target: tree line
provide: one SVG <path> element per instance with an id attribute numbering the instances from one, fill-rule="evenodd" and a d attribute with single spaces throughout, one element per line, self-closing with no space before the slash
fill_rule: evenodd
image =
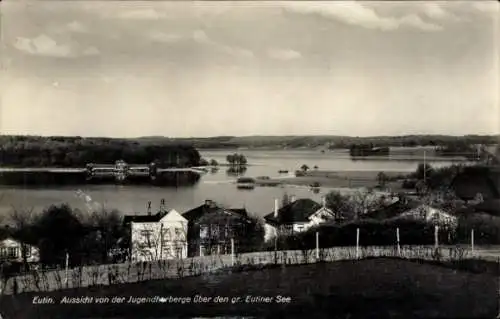
<path id="1" fill-rule="evenodd" d="M 67 253 L 70 265 L 98 264 L 112 262 L 114 258 L 107 253 L 113 248 L 126 247 L 126 243 L 122 240 L 127 238 L 128 231 L 122 224 L 121 214 L 116 210 L 109 210 L 103 209 L 91 213 L 83 212 L 66 204 L 52 205 L 39 214 L 31 210 L 22 210 L 14 209 L 9 217 L 12 225 L 2 229 L 16 239 L 39 248 L 40 258 L 40 264 L 46 267 L 64 266 Z M 26 263 L 26 255 L 22 254 L 24 261 Z"/>
<path id="2" fill-rule="evenodd" d="M 428 221 L 406 216 L 396 216 L 388 218 L 367 217 L 367 213 L 378 210 L 388 205 L 384 197 L 371 197 L 369 192 L 360 192 L 349 195 L 344 195 L 337 191 L 332 191 L 326 195 L 326 206 L 336 214 L 336 219 L 314 227 L 304 232 L 288 234 L 280 234 L 277 239 L 278 250 L 308 250 L 316 247 L 316 232 L 320 236 L 320 247 L 349 246 L 356 245 L 356 230 L 360 230 L 360 245 L 365 246 L 391 246 L 396 244 L 396 229 L 399 228 L 400 240 L 401 245 L 434 245 L 434 237 L 435 225 L 434 221 Z M 439 196 L 429 194 L 422 198 L 421 201 L 456 217 L 456 222 L 451 224 L 439 223 L 440 227 L 438 235 L 440 244 L 471 244 L 471 230 L 475 231 L 475 244 L 480 245 L 500 245 L 500 217 L 485 213 L 478 213 L 467 210 L 467 204 L 450 193 L 444 193 Z M 265 250 L 275 250 L 275 242 L 265 243 Z M 285 195 L 282 200 L 282 205 L 289 203 L 289 197 Z M 406 197 L 402 194 L 393 194 L 401 199 Z"/>
<path id="3" fill-rule="evenodd" d="M 186 167 L 199 165 L 201 154 L 190 144 L 165 140 L 152 142 L 130 139 L 65 137 L 19 136 L 5 136 L 0 136 L 0 165 L 12 167 L 84 167 L 88 163 L 113 164 L 120 159 L 132 164 L 148 164 L 154 161 L 165 167 Z"/>
<path id="4" fill-rule="evenodd" d="M 68 255 L 70 266 L 75 266 L 121 262 L 127 259 L 131 242 L 130 225 L 123 224 L 122 214 L 117 210 L 109 210 L 101 207 L 90 212 L 75 209 L 66 204 L 50 206 L 38 214 L 32 210 L 21 209 L 13 209 L 7 219 L 10 220 L 10 225 L 0 229 L 4 236 L 8 235 L 24 243 L 38 247 L 40 255 L 40 266 L 45 267 L 64 267 Z M 245 252 L 259 250 L 262 245 L 264 234 L 263 222 L 257 217 L 249 215 L 242 226 L 244 236 L 238 240 L 238 252 Z M 23 265 L 16 265 L 14 270 L 19 271 L 27 265 L 26 254 L 24 250 L 21 254 L 23 258 Z M 192 233 L 188 233 L 188 239 L 192 237 Z"/>
<path id="5" fill-rule="evenodd" d="M 496 144 L 498 140 L 498 136 L 490 135 L 474 135 L 456 136 L 434 135 L 408 135 L 406 136 L 390 136 L 360 137 L 338 136 L 252 136 L 246 137 L 226 136 L 203 138 L 191 138 L 169 139 L 161 137 L 145 139 L 141 139 L 155 142 L 167 140 L 190 144 L 199 149 L 236 149 L 240 147 L 255 148 L 287 148 L 312 147 L 328 146 L 332 149 L 347 149 L 354 144 L 372 144 L 381 147 L 402 147 L 429 146 L 443 146 L 452 145 L 458 143 L 463 143 L 467 145 L 482 144 Z"/>

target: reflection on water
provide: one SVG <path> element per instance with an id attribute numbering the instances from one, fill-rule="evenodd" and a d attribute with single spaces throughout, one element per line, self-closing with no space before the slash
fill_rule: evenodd
<path id="1" fill-rule="evenodd" d="M 283 178 L 287 174 L 279 174 L 278 170 L 287 170 L 293 172 L 304 164 L 310 167 L 318 166 L 322 170 L 351 171 L 401 171 L 406 172 L 415 171 L 420 162 L 418 159 L 413 161 L 386 161 L 374 160 L 352 161 L 347 156 L 341 157 L 337 156 L 331 152 L 323 153 L 311 151 L 254 151 L 240 150 L 246 157 L 250 165 L 244 170 L 233 172 L 231 168 L 221 167 L 203 175 L 199 183 L 192 186 L 164 188 L 160 187 L 129 185 L 124 186 L 108 185 L 85 185 L 35 188 L 0 186 L 0 215 L 5 215 L 12 210 L 12 206 L 40 211 L 52 204 L 67 203 L 86 212 L 88 203 L 80 197 L 75 196 L 75 192 L 80 189 L 94 200 L 108 208 L 115 208 L 124 213 L 138 213 L 145 214 L 147 202 L 152 200 L 152 209 L 158 209 L 161 199 L 165 199 L 167 207 L 183 212 L 201 205 L 205 199 L 212 199 L 224 205 L 234 207 L 245 207 L 251 213 L 262 216 L 273 211 L 275 198 L 280 198 L 285 194 L 294 195 L 298 198 L 310 198 L 319 202 L 324 194 L 331 190 L 323 187 L 314 190 L 307 186 L 300 186 L 285 185 L 278 187 L 258 187 L 251 191 L 239 191 L 236 186 L 235 179 L 242 175 L 249 177 L 266 176 L 273 178 Z M 232 150 L 201 152 L 203 158 L 216 160 L 220 163 L 225 163 L 225 158 Z M 436 162 L 429 160 L 432 166 L 436 167 L 450 165 L 451 162 L 440 161 Z"/>
<path id="2" fill-rule="evenodd" d="M 237 167 L 232 166 L 234 167 L 229 167 L 226 171 L 226 175 L 235 177 L 244 176 L 247 170 L 247 167 L 245 166 L 235 166 Z"/>

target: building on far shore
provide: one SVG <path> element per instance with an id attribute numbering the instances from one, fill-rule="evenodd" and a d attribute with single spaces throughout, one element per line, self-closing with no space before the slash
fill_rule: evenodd
<path id="1" fill-rule="evenodd" d="M 178 259 L 187 258 L 187 241 L 188 221 L 179 213 L 174 209 L 166 210 L 164 200 L 162 200 L 159 212 L 153 215 L 151 213 L 150 202 L 147 215 L 130 215 L 124 216 L 124 224 L 130 226 L 130 258 L 132 262 L 157 260 Z"/>
<path id="2" fill-rule="evenodd" d="M 310 199 L 300 199 L 296 200 L 292 195 L 290 203 L 280 208 L 278 199 L 275 199 L 275 207 L 274 212 L 269 214 L 264 217 L 265 223 L 265 233 L 264 240 L 268 241 L 279 235 L 288 235 L 305 231 L 312 227 L 328 221 L 338 219 L 335 213 L 326 207 L 326 200 L 323 196 L 322 205 Z"/>

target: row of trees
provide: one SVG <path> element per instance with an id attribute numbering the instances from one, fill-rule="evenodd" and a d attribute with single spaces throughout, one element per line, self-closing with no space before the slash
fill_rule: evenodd
<path id="1" fill-rule="evenodd" d="M 227 155 L 226 160 L 230 165 L 235 166 L 243 166 L 247 165 L 247 161 L 246 157 L 242 154 L 241 154 L 233 153 L 235 154 L 231 154 Z"/>
<path id="2" fill-rule="evenodd" d="M 481 144 L 496 144 L 498 140 L 498 136 L 490 136 L 470 135 L 459 137 L 454 136 L 432 135 L 407 135 L 409 136 L 363 137 L 329 136 L 282 136 L 278 137 L 274 136 L 237 137 L 229 136 L 205 138 L 185 139 L 179 139 L 173 140 L 192 144 L 197 148 L 233 148 L 246 147 L 250 148 L 254 147 L 279 148 L 319 147 L 327 145 L 332 149 L 347 149 L 354 144 L 372 144 L 384 147 L 405 147 L 428 146 L 449 146 L 459 143 L 463 143 L 468 145 Z"/>
<path id="3" fill-rule="evenodd" d="M 40 214 L 36 214 L 33 210 L 23 210 L 13 209 L 8 218 L 12 226 L 5 229 L 11 236 L 25 243 L 38 247 L 40 254 L 40 262 L 44 267 L 64 266 L 68 253 L 70 265 L 102 264 L 119 261 L 115 258 L 123 259 L 123 255 L 110 253 L 114 251 L 119 252 L 126 252 L 130 246 L 130 230 L 122 221 L 122 214 L 116 210 L 107 210 L 101 207 L 95 208 L 92 213 L 73 209 L 68 204 L 50 206 Z M 262 245 L 264 236 L 264 229 L 262 220 L 254 216 L 246 217 L 235 215 L 242 227 L 238 228 L 237 235 L 238 252 L 243 252 L 259 250 Z M 163 238 L 159 238 L 150 237 L 149 242 L 142 253 L 157 254 L 153 257 L 158 257 L 159 251 Z M 204 223 L 214 223 L 218 225 L 219 221 L 210 220 L 211 215 L 206 215 Z M 26 265 L 26 251 L 22 251 L 25 267 Z M 190 229 L 189 234 L 193 235 L 193 229 Z M 189 239 L 185 233 L 184 238 Z"/>
<path id="4" fill-rule="evenodd" d="M 464 167 L 456 164 L 449 166 L 435 168 L 428 164 L 420 163 L 417 168 L 416 171 L 405 176 L 403 175 L 391 178 L 384 172 L 379 172 L 376 177 L 377 182 L 380 187 L 385 188 L 388 182 L 395 180 L 403 179 L 402 184 L 402 189 L 416 189 L 421 195 L 428 191 L 446 191 L 450 188 L 455 177 L 463 171 Z"/>
<path id="5" fill-rule="evenodd" d="M 9 219 L 13 226 L 7 229 L 13 237 L 21 241 L 38 247 L 40 252 L 40 263 L 45 266 L 61 266 L 65 264 L 66 254 L 69 254 L 69 264 L 74 265 L 101 263 L 105 263 L 113 261 L 107 253 L 113 248 L 126 244 L 122 239 L 127 238 L 128 230 L 122 226 L 121 214 L 117 211 L 104 209 L 91 213 L 85 213 L 76 209 L 72 209 L 68 204 L 50 206 L 39 215 L 30 210 L 23 210 L 13 209 Z M 23 252 L 24 261 L 26 262 L 25 256 Z"/>
<path id="6" fill-rule="evenodd" d="M 434 224 L 430 222 L 421 220 L 399 218 L 383 219 L 382 220 L 366 219 L 352 220 L 346 223 L 320 225 L 305 232 L 286 236 L 278 238 L 279 245 L 278 249 L 288 250 L 299 249 L 312 249 L 316 247 L 316 232 L 320 233 L 320 247 L 347 246 L 354 246 L 356 242 L 356 230 L 360 230 L 361 245 L 366 246 L 390 246 L 396 244 L 396 229 L 399 228 L 400 240 L 402 245 L 430 245 L 434 243 Z M 471 230 L 474 230 L 474 243 L 478 245 L 500 245 L 500 217 L 482 213 L 458 214 L 456 227 L 439 227 L 439 244 L 471 244 Z M 270 250 L 274 249 L 274 245 L 267 245 L 266 249 Z"/>
<path id="7" fill-rule="evenodd" d="M 399 228 L 402 244 L 409 245 L 426 245 L 434 243 L 434 222 L 403 217 L 394 217 L 386 219 L 373 219 L 363 216 L 368 212 L 385 207 L 389 204 L 388 198 L 381 196 L 375 196 L 370 192 L 357 192 L 349 195 L 334 191 L 326 194 L 326 206 L 334 212 L 339 220 L 334 223 L 322 224 L 305 232 L 279 236 L 279 249 L 313 249 L 316 244 L 316 232 L 319 232 L 321 247 L 344 246 L 351 246 L 356 244 L 356 229 L 360 228 L 360 235 L 363 239 L 363 245 L 394 245 L 396 240 L 396 229 Z M 467 206 L 465 202 L 459 199 L 451 192 L 434 191 L 426 194 L 421 198 L 422 202 L 436 208 L 441 209 L 455 216 L 456 222 L 449 225 L 441 224 L 439 235 L 439 242 L 444 244 L 471 243 L 471 230 L 475 230 L 475 243 L 479 245 L 483 244 L 494 245 L 500 244 L 500 217 L 495 216 L 485 213 L 466 212 Z M 282 206 L 290 203 L 290 197 L 286 194 L 282 200 Z M 396 196 L 403 200 L 405 194 L 394 194 L 390 197 Z M 274 244 L 265 248 L 273 250 Z"/>
<path id="8" fill-rule="evenodd" d="M 186 167 L 198 165 L 200 161 L 200 154 L 195 148 L 188 144 L 174 143 L 168 140 L 152 143 L 139 140 L 100 138 L 63 137 L 17 136 L 0 136 L 0 165 L 15 167 L 38 167 L 42 166 L 59 167 L 83 167 L 88 163 L 95 163 L 114 164 L 116 160 L 121 159 L 129 163 L 145 164 L 157 160 L 162 166 L 173 167 Z"/>

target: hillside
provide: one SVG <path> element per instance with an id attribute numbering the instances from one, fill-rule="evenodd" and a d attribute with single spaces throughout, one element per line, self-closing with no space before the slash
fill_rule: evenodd
<path id="1" fill-rule="evenodd" d="M 427 135 L 387 136 L 361 137 L 337 136 L 328 136 L 324 135 L 314 136 L 256 136 L 223 136 L 203 138 L 177 138 L 155 137 L 142 137 L 137 139 L 143 141 L 163 141 L 188 143 L 199 149 L 240 148 L 271 148 L 275 149 L 294 148 L 329 148 L 333 149 L 348 148 L 354 144 L 372 144 L 379 147 L 403 147 L 426 146 L 449 146 L 458 144 L 462 145 L 481 144 L 496 144 L 500 138 L 500 136 L 487 136 L 471 135 L 461 136 Z"/>
<path id="2" fill-rule="evenodd" d="M 137 139 L 95 138 L 49 136 L 18 136 L 0 135 L 0 165 L 11 167 L 84 167 L 88 163 L 112 164 L 117 160 L 122 159 L 129 163 L 146 164 L 156 161 L 165 167 L 177 166 L 182 167 L 199 165 L 200 156 L 198 152 L 190 143 L 186 143 L 181 140 L 174 140 L 165 138 Z"/>
<path id="3" fill-rule="evenodd" d="M 284 267 L 231 273 L 224 273 L 172 280 L 163 280 L 45 293 L 23 294 L 15 296 L 3 296 L 0 300 L 0 308 L 5 319 L 12 318 L 123 318 L 165 318 L 165 313 L 172 317 L 206 317 L 244 315 L 272 318 L 284 317 L 289 318 L 449 318 L 492 318 L 497 312 L 497 280 L 494 274 L 459 271 L 435 265 L 392 259 L 374 259 Z M 64 297 L 68 299 L 83 296 L 87 298 L 109 297 L 109 301 L 99 305 L 95 302 L 87 304 L 59 304 Z M 137 304 L 129 303 L 130 297 L 136 302 L 143 298 L 156 296 L 166 298 L 183 298 L 184 302 L 157 302 Z M 33 304 L 34 295 L 40 299 L 44 296 L 52 297 L 55 304 Z M 195 295 L 213 298 L 204 302 L 194 302 Z M 112 303 L 111 298 L 121 295 L 123 303 Z M 224 302 L 214 301 L 216 296 L 229 298 Z M 268 297 L 267 302 L 254 297 Z"/>

